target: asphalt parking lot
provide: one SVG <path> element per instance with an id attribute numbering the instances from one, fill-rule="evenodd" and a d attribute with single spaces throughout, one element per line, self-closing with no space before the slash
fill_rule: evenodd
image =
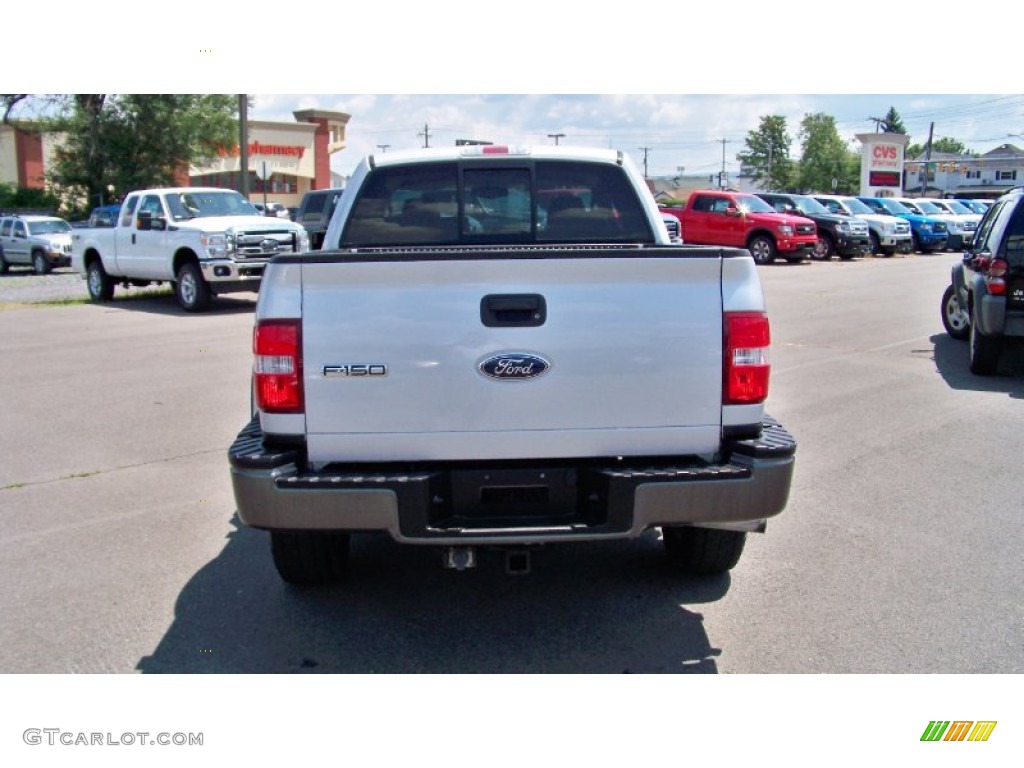
<path id="1" fill-rule="evenodd" d="M 479 569 L 461 574 L 442 570 L 436 552 L 368 536 L 353 543 L 353 582 L 339 588 L 299 591 L 282 584 L 272 569 L 264 533 L 238 527 L 225 451 L 247 418 L 253 296 L 222 298 L 208 314 L 185 315 L 167 292 L 99 305 L 87 303 L 80 278 L 72 274 L 0 276 L 0 329 L 8 375 L 0 379 L 5 424 L 0 472 L 0 579 L 0 672 L 881 672 L 1018 673 L 1024 671 L 1017 569 L 1023 526 L 1019 498 L 1019 436 L 1024 428 L 1024 373 L 1019 354 L 1008 356 L 999 377 L 981 380 L 967 372 L 966 347 L 942 333 L 938 303 L 956 254 L 760 267 L 773 325 L 773 376 L 769 407 L 799 440 L 796 478 L 787 510 L 749 543 L 739 567 L 725 578 L 681 580 L 666 570 L 655 533 L 636 541 L 544 549 L 528 577 L 507 577 L 498 558 L 482 557 Z M 24 283 L 45 284 L 52 298 L 31 297 Z"/>

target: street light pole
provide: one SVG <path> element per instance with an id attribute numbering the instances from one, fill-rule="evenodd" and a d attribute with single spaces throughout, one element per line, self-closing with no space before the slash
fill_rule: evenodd
<path id="1" fill-rule="evenodd" d="M 559 139 L 567 135 L 563 133 L 554 133 L 546 135 L 550 138 L 554 138 L 556 147 L 559 145 Z"/>

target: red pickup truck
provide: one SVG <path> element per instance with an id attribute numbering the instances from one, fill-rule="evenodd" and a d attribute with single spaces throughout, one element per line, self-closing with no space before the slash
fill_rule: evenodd
<path id="1" fill-rule="evenodd" d="M 778 213 L 767 203 L 755 195 L 731 191 L 699 190 L 691 193 L 684 208 L 664 207 L 660 210 L 680 219 L 683 241 L 688 244 L 715 245 L 747 248 L 757 264 L 770 264 L 780 255 L 790 262 L 798 262 L 810 256 L 817 242 L 816 224 L 811 220 L 803 217 Z"/>

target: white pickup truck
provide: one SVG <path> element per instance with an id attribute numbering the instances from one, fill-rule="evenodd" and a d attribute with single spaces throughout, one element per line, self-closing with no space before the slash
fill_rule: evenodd
<path id="1" fill-rule="evenodd" d="M 308 250 L 308 237 L 302 225 L 262 216 L 242 195 L 230 189 L 187 187 L 143 190 L 129 194 L 122 205 L 116 227 L 77 229 L 72 236 L 72 268 L 80 272 L 86 281 L 91 300 L 99 302 L 112 300 L 115 285 L 142 285 L 165 282 L 173 283 L 177 301 L 185 311 L 195 312 L 207 309 L 214 295 L 231 292 L 258 291 L 265 263 L 277 253 L 301 253 Z"/>
<path id="2" fill-rule="evenodd" d="M 687 573 L 721 573 L 737 564 L 748 532 L 762 530 L 787 504 L 797 445 L 784 428 L 765 414 L 769 375 L 769 325 L 755 264 L 746 249 L 673 245 L 640 172 L 622 153 L 605 149 L 478 146 L 381 154 L 364 159 L 355 171 L 331 220 L 322 251 L 271 259 L 254 313 L 253 417 L 228 451 L 238 515 L 245 524 L 270 531 L 271 553 L 281 578 L 294 584 L 319 584 L 344 578 L 352 532 L 385 532 L 401 543 L 440 547 L 445 565 L 459 569 L 473 566 L 482 548 L 504 549 L 508 572 L 528 572 L 533 550 L 540 545 L 637 537 L 659 527 L 670 563 Z"/>

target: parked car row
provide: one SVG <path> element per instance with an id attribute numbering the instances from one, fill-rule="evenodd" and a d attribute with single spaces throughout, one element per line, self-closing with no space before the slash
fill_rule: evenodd
<path id="1" fill-rule="evenodd" d="M 910 222 L 888 213 L 880 213 L 856 197 L 829 195 L 815 195 L 815 199 L 832 213 L 840 213 L 860 219 L 868 225 L 869 233 L 869 250 L 871 254 L 886 256 L 891 256 L 895 253 L 906 253 L 912 251 L 913 246 Z"/>
<path id="2" fill-rule="evenodd" d="M 871 244 L 867 222 L 844 212 L 832 212 L 812 196 L 805 195 L 774 193 L 758 193 L 758 196 L 780 213 L 789 213 L 809 219 L 815 223 L 817 230 L 817 242 L 810 257 L 819 260 L 828 260 L 836 255 L 845 260 L 870 253 Z"/>
<path id="3" fill-rule="evenodd" d="M 956 200 L 892 198 L 768 192 L 744 193 L 731 190 L 695 190 L 682 207 L 663 206 L 661 212 L 679 219 L 682 241 L 686 243 L 748 247 L 758 264 L 771 263 L 778 255 L 796 262 L 807 256 L 815 260 L 846 259 L 869 254 L 887 256 L 915 251 L 927 253 L 949 249 L 960 250 L 970 245 L 982 216 L 974 208 Z M 800 236 L 811 235 L 813 246 L 809 249 L 797 247 Z"/>

